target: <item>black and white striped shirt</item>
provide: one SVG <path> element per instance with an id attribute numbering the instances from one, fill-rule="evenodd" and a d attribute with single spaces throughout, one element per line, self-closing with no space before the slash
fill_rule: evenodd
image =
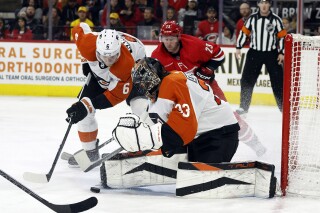
<path id="1" fill-rule="evenodd" d="M 252 14 L 245 23 L 240 32 L 237 42 L 236 48 L 241 49 L 245 42 L 247 36 L 250 36 L 250 48 L 259 51 L 272 51 L 278 48 L 278 52 L 284 54 L 284 38 L 287 33 L 286 32 L 283 27 L 283 24 L 281 18 L 275 14 L 271 10 L 268 16 L 261 16 L 259 9 L 258 12 Z"/>

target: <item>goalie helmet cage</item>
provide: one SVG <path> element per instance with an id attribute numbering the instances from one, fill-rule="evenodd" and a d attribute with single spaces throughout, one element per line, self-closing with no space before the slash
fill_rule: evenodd
<path id="1" fill-rule="evenodd" d="M 320 197 L 320 103 L 319 99 L 320 87 L 320 36 L 304 36 L 296 34 L 288 34 L 285 39 L 284 79 L 283 102 L 282 154 L 281 177 L 281 187 L 283 194 Z"/>

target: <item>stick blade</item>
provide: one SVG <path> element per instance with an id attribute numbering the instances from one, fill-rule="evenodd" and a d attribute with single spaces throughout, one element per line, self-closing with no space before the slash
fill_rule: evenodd
<path id="1" fill-rule="evenodd" d="M 74 155 L 74 157 L 80 167 L 80 168 L 82 171 L 86 171 L 91 165 L 92 163 L 89 158 L 85 150 L 81 150 L 77 152 Z"/>
<path id="2" fill-rule="evenodd" d="M 39 174 L 30 172 L 26 172 L 23 174 L 23 178 L 28 181 L 30 182 L 39 183 L 48 183 L 49 181 L 49 180 L 46 174 Z"/>
<path id="3" fill-rule="evenodd" d="M 63 160 L 69 160 L 69 157 L 70 159 L 73 155 L 69 153 L 65 152 L 62 153 L 60 158 Z"/>
<path id="4" fill-rule="evenodd" d="M 48 207 L 55 211 L 55 212 L 62 213 L 73 213 L 86 211 L 96 206 L 98 202 L 97 198 L 95 197 L 91 197 L 87 199 L 79 202 L 77 203 L 63 205 L 59 205 L 50 203 L 48 203 Z"/>

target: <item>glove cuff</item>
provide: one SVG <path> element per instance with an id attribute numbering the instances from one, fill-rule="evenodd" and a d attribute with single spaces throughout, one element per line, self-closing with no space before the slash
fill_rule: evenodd
<path id="1" fill-rule="evenodd" d="M 85 97 L 81 99 L 81 101 L 85 107 L 89 115 L 90 114 L 92 113 L 95 112 L 95 109 L 92 103 L 90 98 L 86 97 Z"/>

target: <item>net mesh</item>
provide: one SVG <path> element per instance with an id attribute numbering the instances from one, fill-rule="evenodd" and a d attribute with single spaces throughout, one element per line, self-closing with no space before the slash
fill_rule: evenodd
<path id="1" fill-rule="evenodd" d="M 320 83 L 320 37 L 313 37 L 297 35 L 293 35 L 292 56 L 291 66 L 290 109 L 289 144 L 288 169 L 288 182 L 287 193 L 311 196 L 320 196 L 320 105 L 319 101 Z"/>

